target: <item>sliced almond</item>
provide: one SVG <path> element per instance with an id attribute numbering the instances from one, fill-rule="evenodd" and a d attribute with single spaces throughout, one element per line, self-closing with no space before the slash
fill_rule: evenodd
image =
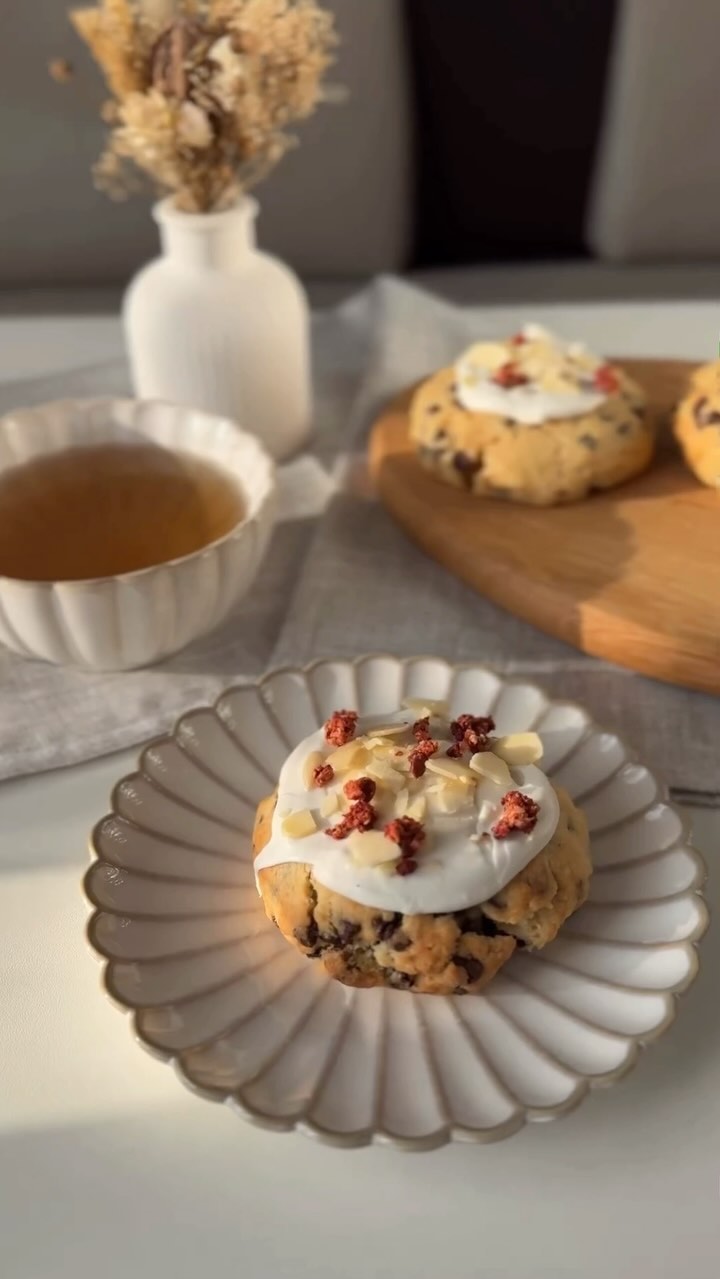
<path id="1" fill-rule="evenodd" d="M 469 766 L 471 770 L 494 783 L 507 789 L 513 787 L 513 780 L 507 763 L 491 751 L 474 753 L 469 762 Z"/>
<path id="2" fill-rule="evenodd" d="M 547 368 L 538 382 L 539 386 L 544 390 L 562 393 L 569 393 L 576 389 L 576 384 L 566 370 L 562 366 L 558 368 Z"/>
<path id="3" fill-rule="evenodd" d="M 521 732 L 500 737 L 493 742 L 493 753 L 498 756 L 510 766 L 518 766 L 534 764 L 543 757 L 543 743 L 536 732 Z"/>
<path id="4" fill-rule="evenodd" d="M 481 342 L 472 345 L 461 358 L 464 363 L 484 369 L 492 370 L 500 367 L 507 362 L 510 357 L 507 345 L 496 342 Z"/>
<path id="5" fill-rule="evenodd" d="M 351 833 L 346 841 L 353 861 L 358 865 L 365 866 L 374 866 L 396 860 L 398 856 L 398 847 L 380 831 L 372 831 L 362 832 L 356 831 Z"/>
<path id="6" fill-rule="evenodd" d="M 404 815 L 405 815 L 417 821 L 423 821 L 426 813 L 427 803 L 424 795 L 417 795 L 409 802 Z"/>
<path id="7" fill-rule="evenodd" d="M 394 769 L 402 773 L 404 778 L 403 785 L 409 785 L 409 779 L 407 776 L 411 771 L 411 766 L 409 756 L 409 752 L 403 752 L 401 755 L 391 756 L 388 761 Z"/>
<path id="8" fill-rule="evenodd" d="M 375 726 L 367 729 L 365 736 L 383 738 L 399 736 L 407 732 L 410 726 L 408 722 Z"/>
<path id="9" fill-rule="evenodd" d="M 402 707 L 411 710 L 421 718 L 427 716 L 446 716 L 448 712 L 448 703 L 444 700 L 439 700 L 412 698 L 403 699 Z"/>
<path id="10" fill-rule="evenodd" d="M 576 342 L 568 345 L 567 350 L 567 354 L 570 359 L 581 368 L 595 371 L 598 366 L 599 362 L 596 356 L 589 352 L 583 343 Z"/>
<path id="11" fill-rule="evenodd" d="M 402 788 L 396 795 L 394 807 L 394 817 L 401 817 L 407 814 L 409 798 L 409 792 L 406 786 Z"/>
<path id="12" fill-rule="evenodd" d="M 368 753 L 363 743 L 357 740 L 352 740 L 333 751 L 325 758 L 325 763 L 330 764 L 336 772 L 344 772 L 353 767 L 359 767 L 365 762 Z"/>
<path id="13" fill-rule="evenodd" d="M 387 787 L 397 794 L 405 785 L 405 779 L 402 773 L 381 760 L 372 759 L 367 766 L 367 775 L 380 784 Z"/>
<path id="14" fill-rule="evenodd" d="M 326 794 L 323 798 L 320 807 L 320 812 L 323 817 L 329 817 L 338 811 L 340 807 L 339 797 L 337 792 L 331 791 Z"/>
<path id="15" fill-rule="evenodd" d="M 529 322 L 523 326 L 522 332 L 524 337 L 529 341 L 551 343 L 553 342 L 553 336 L 549 331 L 537 323 Z"/>
<path id="16" fill-rule="evenodd" d="M 302 809 L 288 815 L 282 820 L 281 829 L 283 834 L 294 839 L 301 839 L 317 831 L 317 825 L 313 813 L 307 809 Z"/>
<path id="17" fill-rule="evenodd" d="M 396 744 L 392 744 L 381 739 L 376 739 L 380 743 L 373 748 L 373 754 L 376 759 L 385 760 L 390 762 L 399 761 L 404 753 L 401 747 Z"/>
<path id="18" fill-rule="evenodd" d="M 309 753 L 304 762 L 302 774 L 305 787 L 309 790 L 314 787 L 314 775 L 315 769 L 321 766 L 325 763 L 325 758 L 321 751 L 314 751 Z"/>
<path id="19" fill-rule="evenodd" d="M 476 783 L 476 774 L 465 765 L 457 760 L 433 757 L 426 761 L 426 767 L 429 771 L 452 781 L 460 780 L 466 783 Z"/>
<path id="20" fill-rule="evenodd" d="M 467 787 L 454 784 L 449 784 L 438 792 L 434 799 L 434 806 L 437 812 L 445 814 L 452 814 L 469 804 L 470 796 Z"/>

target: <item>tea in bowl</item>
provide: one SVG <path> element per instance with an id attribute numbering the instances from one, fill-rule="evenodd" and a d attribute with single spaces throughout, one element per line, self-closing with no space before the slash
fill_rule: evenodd
<path id="1" fill-rule="evenodd" d="M 158 662 L 218 625 L 250 587 L 267 545 L 274 520 L 275 480 L 273 463 L 257 440 L 230 420 L 165 402 L 99 399 L 56 402 L 14 412 L 0 419 L 0 640 L 10 649 L 25 656 L 91 670 L 123 670 Z"/>

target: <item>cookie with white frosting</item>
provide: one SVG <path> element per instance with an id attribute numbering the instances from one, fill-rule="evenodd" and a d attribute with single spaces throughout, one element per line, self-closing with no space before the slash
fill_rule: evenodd
<path id="1" fill-rule="evenodd" d="M 534 732 L 497 737 L 491 717 L 466 714 L 452 719 L 444 706 L 415 704 L 384 717 L 359 721 L 353 712 L 339 711 L 293 751 L 283 767 L 276 792 L 259 805 L 254 837 L 256 879 L 267 913 L 289 942 L 310 957 L 321 959 L 330 975 L 352 986 L 387 986 L 427 993 L 464 993 L 483 989 L 520 944 L 539 947 L 552 939 L 566 918 L 585 901 L 591 869 L 586 820 L 562 789 L 555 788 L 539 767 L 543 744 Z"/>
<path id="2" fill-rule="evenodd" d="M 643 391 L 622 369 L 595 356 L 579 343 L 565 344 L 536 325 L 527 325 L 521 332 L 503 341 L 478 343 L 469 348 L 452 367 L 442 369 L 419 386 L 410 408 L 410 431 L 422 463 L 442 479 L 476 494 L 538 505 L 552 505 L 583 498 L 593 491 L 612 487 L 647 469 L 654 451 L 654 430 L 645 413 L 646 401 Z"/>
<path id="3" fill-rule="evenodd" d="M 720 359 L 704 365 L 697 369 L 693 376 L 687 393 L 678 406 L 675 417 L 674 432 L 682 450 L 686 463 L 701 483 L 720 490 Z"/>

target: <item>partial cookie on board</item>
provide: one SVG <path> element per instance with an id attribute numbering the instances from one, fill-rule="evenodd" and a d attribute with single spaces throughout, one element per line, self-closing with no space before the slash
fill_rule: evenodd
<path id="1" fill-rule="evenodd" d="M 693 375 L 688 392 L 678 406 L 674 423 L 674 433 L 680 445 L 686 463 L 701 483 L 720 490 L 720 361 L 714 361 L 699 368 Z"/>
<path id="2" fill-rule="evenodd" d="M 430 376 L 416 391 L 410 410 L 410 432 L 423 465 L 447 482 L 475 494 L 537 505 L 552 505 L 584 498 L 593 491 L 612 487 L 647 469 L 654 452 L 654 429 L 645 414 L 645 392 L 621 369 L 598 360 L 576 345 L 565 345 L 531 325 L 506 343 L 484 343 L 470 349 L 457 363 Z M 533 401 L 558 415 L 533 420 Z M 474 355 L 479 365 L 470 365 L 476 380 L 468 383 L 466 370 Z M 475 407 L 484 403 L 492 404 L 492 411 Z"/>

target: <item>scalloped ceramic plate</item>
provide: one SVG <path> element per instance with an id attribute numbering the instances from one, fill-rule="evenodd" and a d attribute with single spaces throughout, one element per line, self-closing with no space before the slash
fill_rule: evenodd
<path id="1" fill-rule="evenodd" d="M 702 860 L 689 845 L 686 824 L 648 768 L 634 759 L 617 735 L 597 728 L 578 705 L 549 701 L 535 685 L 505 680 L 481 665 L 454 667 L 438 659 L 369 656 L 354 663 L 324 661 L 304 670 L 281 670 L 254 685 L 230 690 L 212 707 L 184 714 L 171 734 L 144 749 L 137 772 L 117 783 L 110 815 L 99 822 L 92 835 L 93 862 L 84 883 L 95 910 L 88 925 L 91 944 L 105 962 L 106 991 L 132 1016 L 137 1037 L 154 1054 L 174 1063 L 183 1081 L 207 1098 L 225 1101 L 248 1120 L 279 1131 L 295 1128 L 336 1145 L 355 1146 L 383 1140 L 408 1149 L 430 1149 L 454 1140 L 485 1142 L 507 1137 L 529 1120 L 551 1119 L 575 1107 L 591 1086 L 611 1084 L 635 1063 L 640 1047 L 663 1032 L 674 1018 L 676 997 L 696 976 L 696 944 L 706 926 Z M 517 953 L 483 996 L 459 998 L 344 988 L 288 946 L 264 916 L 254 885 L 250 845 L 255 804 L 272 789 L 286 753 L 339 705 L 355 706 L 363 713 L 385 712 L 410 695 L 449 699 L 453 711 L 493 712 L 501 733 L 534 727 L 544 738 L 546 768 L 586 810 L 595 869 L 588 903 L 564 926 L 560 938 L 537 954 Z"/>

